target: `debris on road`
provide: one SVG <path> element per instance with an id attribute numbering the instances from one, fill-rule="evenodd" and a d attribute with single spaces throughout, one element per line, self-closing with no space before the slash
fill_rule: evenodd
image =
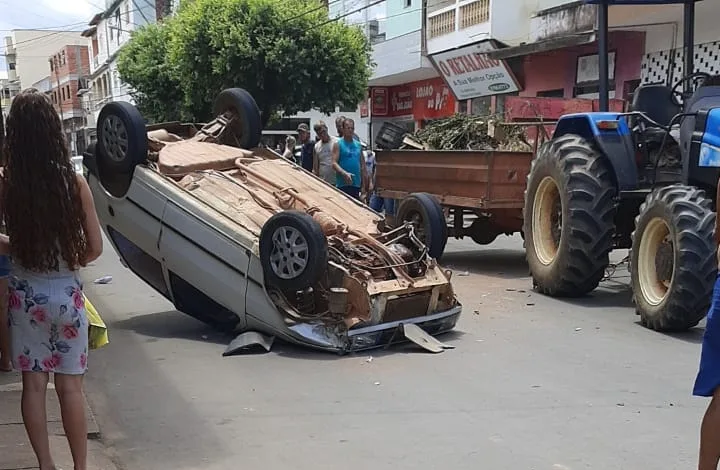
<path id="1" fill-rule="evenodd" d="M 108 284 L 113 281 L 113 276 L 109 275 L 108 275 L 101 277 L 94 280 L 94 284 Z"/>
<path id="2" fill-rule="evenodd" d="M 228 346 L 223 354 L 224 357 L 250 352 L 258 349 L 257 346 L 262 347 L 266 352 L 270 351 L 275 338 L 274 336 L 269 336 L 253 331 L 248 331 L 237 336 Z"/>
<path id="3" fill-rule="evenodd" d="M 441 342 L 427 333 L 418 326 L 414 324 L 403 324 L 403 330 L 404 334 L 407 339 L 426 350 L 435 353 L 443 352 L 447 349 L 454 349 L 455 346 L 445 344 Z"/>

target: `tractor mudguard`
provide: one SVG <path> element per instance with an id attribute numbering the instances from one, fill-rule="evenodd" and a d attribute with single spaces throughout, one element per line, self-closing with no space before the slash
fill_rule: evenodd
<path id="1" fill-rule="evenodd" d="M 681 126 L 681 145 L 689 150 L 689 157 L 684 159 L 684 184 L 696 186 L 706 190 L 712 198 L 716 191 L 716 185 L 720 176 L 720 107 L 711 107 L 713 108 L 700 109 L 695 116 L 687 117 Z"/>
<path id="2" fill-rule="evenodd" d="M 634 147 L 631 132 L 624 117 L 619 117 L 619 113 L 605 112 L 605 113 L 598 112 L 594 113 L 581 113 L 565 115 L 560 118 L 553 134 L 553 140 L 568 134 L 574 134 L 582 137 L 589 143 L 597 147 L 601 154 L 607 158 L 612 166 L 619 191 L 634 190 L 638 188 L 638 173 Z M 615 121 L 618 125 L 614 128 L 599 128 L 598 122 Z"/>

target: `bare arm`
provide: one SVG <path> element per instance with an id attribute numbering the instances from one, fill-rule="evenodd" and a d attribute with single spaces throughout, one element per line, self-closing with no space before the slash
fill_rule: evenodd
<path id="1" fill-rule="evenodd" d="M 366 165 L 366 160 L 364 154 L 361 149 L 360 155 L 361 171 L 361 192 L 367 192 L 368 186 L 369 188 L 368 181 L 369 183 Z"/>
<path id="2" fill-rule="evenodd" d="M 319 176 L 319 158 L 318 153 L 317 146 L 313 146 L 313 172 L 314 174 Z"/>
<path id="3" fill-rule="evenodd" d="M 103 248 L 103 244 L 100 225 L 95 208 L 91 191 L 84 177 L 78 175 L 77 179 L 80 191 L 81 202 L 85 217 L 83 227 L 87 241 L 87 251 L 81 265 L 85 266 L 89 263 L 95 260 L 102 254 Z"/>
<path id="4" fill-rule="evenodd" d="M 334 141 L 332 145 L 332 161 L 333 167 L 337 174 L 344 175 L 345 171 L 340 167 L 339 162 L 339 146 L 337 141 Z"/>

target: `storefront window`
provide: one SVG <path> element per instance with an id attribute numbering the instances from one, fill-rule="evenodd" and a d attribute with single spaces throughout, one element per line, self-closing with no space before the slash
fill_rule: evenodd
<path id="1" fill-rule="evenodd" d="M 488 96 L 486 97 L 475 98 L 471 100 L 470 111 L 470 115 L 486 116 L 491 114 L 492 104 L 492 97 Z"/>

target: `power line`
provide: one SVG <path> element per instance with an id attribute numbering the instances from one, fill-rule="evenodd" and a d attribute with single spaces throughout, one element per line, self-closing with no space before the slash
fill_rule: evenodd
<path id="1" fill-rule="evenodd" d="M 388 0 L 378 0 L 368 4 L 362 7 L 331 19 L 316 26 L 320 27 L 331 23 L 360 12 L 384 2 Z"/>

